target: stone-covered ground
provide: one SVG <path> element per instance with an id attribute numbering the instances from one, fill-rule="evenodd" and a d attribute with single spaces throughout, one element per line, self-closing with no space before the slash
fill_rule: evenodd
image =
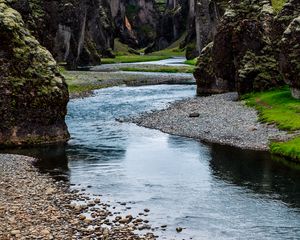
<path id="1" fill-rule="evenodd" d="M 35 160 L 29 157 L 13 155 L 0 155 L 0 240 L 17 239 L 113 239 L 156 239 L 152 233 L 147 233 L 143 236 L 139 236 L 134 233 L 134 230 L 144 230 L 150 228 L 140 217 L 135 218 L 130 215 L 124 216 L 116 216 L 108 210 L 108 205 L 101 202 L 100 197 L 94 196 L 85 196 L 75 191 L 72 192 L 67 184 L 63 182 L 55 182 L 50 176 L 40 174 L 33 165 Z"/>

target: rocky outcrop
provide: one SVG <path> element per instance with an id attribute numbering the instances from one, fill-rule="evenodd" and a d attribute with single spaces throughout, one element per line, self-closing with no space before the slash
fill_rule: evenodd
<path id="1" fill-rule="evenodd" d="M 199 56 L 202 50 L 206 45 L 212 41 L 216 33 L 218 24 L 219 24 L 220 20 L 224 13 L 225 8 L 228 4 L 228 0 L 189 0 L 195 2 L 191 5 L 194 5 L 194 13 L 190 14 L 188 32 L 188 36 L 186 40 L 187 45 L 186 54 L 187 59 L 192 59 Z"/>
<path id="2" fill-rule="evenodd" d="M 300 100 L 300 45 L 299 47 L 300 41 L 300 15 L 294 19 L 285 31 L 281 42 L 280 43 L 281 50 L 280 55 L 280 68 L 282 73 L 284 77 L 285 82 L 290 86 L 291 90 L 292 96 Z"/>
<path id="3" fill-rule="evenodd" d="M 114 20 L 115 28 L 115 36 L 120 39 L 121 42 L 128 45 L 133 48 L 141 48 L 145 47 L 155 40 L 156 34 L 156 29 L 158 24 L 159 18 L 159 11 L 155 2 L 155 0 L 115 0 L 110 2 L 110 7 L 112 16 Z"/>
<path id="4" fill-rule="evenodd" d="M 197 90 L 198 94 L 217 93 L 233 91 L 237 91 L 241 94 L 253 91 L 259 91 L 282 85 L 283 81 L 279 72 L 276 57 L 276 51 L 273 47 L 272 36 L 272 25 L 275 14 L 269 1 L 263 0 L 245 0 L 241 1 L 231 1 L 230 5 L 227 9 L 217 29 L 217 32 L 214 38 L 214 42 L 205 48 L 202 52 L 195 72 L 195 76 L 197 80 Z"/>
<path id="5" fill-rule="evenodd" d="M 75 68 L 79 65 L 87 65 L 100 64 L 100 57 L 103 55 L 111 56 L 111 49 L 113 46 L 114 30 L 111 16 L 109 0 L 59 0 L 47 1 L 43 0 L 39 1 L 31 0 L 12 0 L 10 4 L 13 8 L 20 12 L 27 26 L 35 37 L 39 40 L 41 44 L 51 52 L 57 61 L 62 62 L 66 62 L 69 68 Z"/>
<path id="6" fill-rule="evenodd" d="M 39 43 L 30 33 L 26 28 L 20 14 L 16 11 L 8 6 L 4 0 L 0 0 L 0 67 L 1 65 L 0 80 L 0 146 L 6 145 L 22 145 L 52 143 L 64 142 L 68 140 L 69 136 L 65 122 L 66 108 L 68 100 L 68 92 L 67 87 L 63 78 L 58 71 L 55 61 L 49 52 L 43 47 Z"/>
<path id="7" fill-rule="evenodd" d="M 170 46 L 174 42 L 180 38 L 183 34 L 187 32 L 189 13 L 193 15 L 193 1 L 187 0 L 167 0 L 164 11 L 160 17 L 159 24 L 157 28 L 156 38 L 154 43 L 146 50 L 146 53 L 150 52 L 157 51 L 164 49 Z"/>

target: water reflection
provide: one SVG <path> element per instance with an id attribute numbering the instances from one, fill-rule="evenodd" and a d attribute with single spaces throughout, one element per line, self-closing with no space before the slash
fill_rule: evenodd
<path id="1" fill-rule="evenodd" d="M 213 174 L 216 178 L 250 189 L 256 193 L 261 194 L 265 197 L 281 200 L 289 204 L 288 206 L 300 208 L 300 170 L 286 166 L 279 162 L 273 160 L 271 155 L 265 152 L 247 151 L 230 147 L 215 145 L 211 145 L 211 158 L 210 165 Z"/>
<path id="2" fill-rule="evenodd" d="M 50 173 L 56 180 L 60 180 L 69 181 L 69 174 L 68 159 L 66 151 L 66 145 L 48 145 L 50 146 L 45 146 L 30 148 L 23 148 L 13 149 L 1 150 L 1 153 L 16 154 L 24 155 L 39 159 L 35 163 L 34 161 L 35 166 L 39 168 L 41 172 L 46 173 Z"/>
<path id="3" fill-rule="evenodd" d="M 169 101 L 194 96 L 195 86 L 171 85 L 130 88 L 116 87 L 97 91 L 94 97 L 72 100 L 69 105 L 69 113 L 67 121 L 72 138 L 67 146 L 16 151 L 19 153 L 39 157 L 38 165 L 41 170 L 66 176 L 72 184 L 81 184 L 80 188 L 88 186 L 86 193 L 103 194 L 102 199 L 110 201 L 116 206 L 118 201 L 126 202 L 131 207 L 130 214 L 136 215 L 146 207 L 150 209 L 149 220 L 155 227 L 165 224 L 169 226 L 167 230 L 158 234 L 164 239 L 190 239 L 200 239 L 296 239 L 300 234 L 300 172 L 273 161 L 267 153 L 240 150 L 234 148 L 215 145 L 205 145 L 191 139 L 168 135 L 157 131 L 138 127 L 132 124 L 115 122 L 115 118 L 166 107 Z M 177 226 L 188 228 L 178 235 L 175 230 Z"/>

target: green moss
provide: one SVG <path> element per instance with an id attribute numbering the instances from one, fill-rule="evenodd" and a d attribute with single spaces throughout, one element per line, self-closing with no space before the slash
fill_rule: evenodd
<path id="1" fill-rule="evenodd" d="M 286 0 L 272 0 L 272 5 L 275 11 L 278 12 L 283 8 L 283 5 L 288 1 Z"/>
<path id="2" fill-rule="evenodd" d="M 193 58 L 195 59 L 188 60 L 187 59 L 184 63 L 189 65 L 196 66 L 198 59 L 199 58 Z"/>

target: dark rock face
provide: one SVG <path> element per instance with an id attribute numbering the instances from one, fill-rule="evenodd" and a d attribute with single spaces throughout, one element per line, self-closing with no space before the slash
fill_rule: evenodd
<path id="1" fill-rule="evenodd" d="M 150 52 L 157 51 L 164 49 L 170 46 L 174 42 L 180 38 L 187 30 L 189 14 L 193 14 L 193 6 L 194 1 L 190 0 L 167 0 L 166 3 L 165 8 L 161 16 L 159 21 L 159 25 L 157 26 L 157 30 L 155 42 L 146 50 L 146 53 Z"/>
<path id="2" fill-rule="evenodd" d="M 272 32 L 271 32 L 273 20 L 275 14 L 269 1 L 257 0 L 245 0 L 243 1 L 232 1 L 229 7 L 226 11 L 217 29 L 213 44 L 211 44 L 201 53 L 195 73 L 198 89 L 198 94 L 215 93 L 219 93 L 233 91 L 237 91 L 241 94 L 253 91 L 259 91 L 282 85 L 283 83 L 281 76 L 278 70 L 278 65 L 276 59 L 276 52 L 273 48 L 272 37 Z"/>
<path id="3" fill-rule="evenodd" d="M 110 7 L 112 16 L 114 20 L 115 28 L 115 36 L 119 38 L 121 42 L 128 45 L 133 48 L 140 48 L 148 46 L 156 37 L 156 29 L 158 24 L 159 18 L 159 12 L 158 7 L 155 2 L 155 0 L 115 0 L 110 2 Z"/>
<path id="4" fill-rule="evenodd" d="M 11 6 L 21 13 L 25 22 L 27 27 L 31 30 L 32 34 L 39 40 L 41 44 L 51 52 L 57 61 L 62 62 L 67 62 L 69 68 L 76 68 L 77 65 L 88 65 L 99 64 L 101 55 L 110 55 L 113 44 L 113 25 L 111 17 L 109 0 L 77 0 L 47 1 L 19 0 L 17 1 L 12 1 Z"/>
<path id="5" fill-rule="evenodd" d="M 280 68 L 282 73 L 284 77 L 285 82 L 290 85 L 292 96 L 300 100 L 300 45 L 299 47 L 300 41 L 300 15 L 294 19 L 285 31 L 282 39 L 280 43 L 281 50 L 280 55 Z"/>
<path id="6" fill-rule="evenodd" d="M 219 24 L 220 20 L 224 13 L 225 8 L 228 4 L 228 0 L 189 0 L 195 2 L 191 5 L 194 5 L 194 13 L 190 14 L 188 31 L 188 35 L 186 40 L 187 44 L 187 48 L 186 55 L 187 59 L 192 59 L 199 56 L 202 50 L 206 45 L 212 41 L 216 33 L 218 24 Z"/>
<path id="7" fill-rule="evenodd" d="M 20 14 L 9 6 L 2 0 L 0 3 L 0 67 L 1 65 L 0 80 L 0 146 L 7 145 L 17 145 L 40 144 L 64 142 L 68 140 L 69 136 L 65 122 L 66 108 L 68 100 L 68 91 L 64 80 L 57 69 L 55 61 L 49 52 L 43 47 L 39 43 L 30 33 L 26 28 Z"/>

